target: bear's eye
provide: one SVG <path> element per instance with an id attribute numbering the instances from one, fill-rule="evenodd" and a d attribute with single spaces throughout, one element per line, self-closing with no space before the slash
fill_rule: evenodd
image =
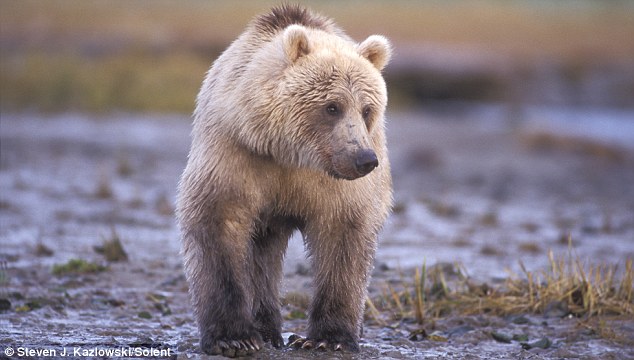
<path id="1" fill-rule="evenodd" d="M 362 115 L 365 120 L 369 120 L 368 119 L 370 116 L 372 111 L 370 107 L 365 107 L 363 110 Z"/>
<path id="2" fill-rule="evenodd" d="M 339 108 L 337 105 L 337 104 L 332 103 L 328 105 L 327 104 L 326 110 L 328 114 L 333 115 L 337 115 L 339 112 Z"/>
<path id="3" fill-rule="evenodd" d="M 334 116 L 338 115 L 340 112 L 339 106 L 335 103 L 331 103 L 326 106 L 326 111 L 329 115 Z"/>

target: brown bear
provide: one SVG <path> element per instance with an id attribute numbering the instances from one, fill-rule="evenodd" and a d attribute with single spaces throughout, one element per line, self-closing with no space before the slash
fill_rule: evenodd
<path id="1" fill-rule="evenodd" d="M 295 230 L 301 231 L 314 273 L 314 294 L 310 305 L 307 337 L 295 343 L 296 347 L 357 351 L 369 276 L 377 244 L 377 236 L 390 211 L 392 200 L 391 178 L 384 129 L 384 113 L 387 101 L 386 87 L 381 71 L 389 60 L 391 52 L 388 40 L 376 34 L 357 44 L 329 19 L 298 6 L 284 5 L 254 19 L 243 33 L 214 63 L 207 74 L 197 98 L 189 157 L 179 185 L 177 215 L 182 237 L 182 254 L 192 302 L 201 337 L 200 345 L 204 352 L 232 357 L 254 353 L 267 342 L 278 348 L 283 346 L 278 288 L 282 272 L 282 262 L 289 238 Z"/>

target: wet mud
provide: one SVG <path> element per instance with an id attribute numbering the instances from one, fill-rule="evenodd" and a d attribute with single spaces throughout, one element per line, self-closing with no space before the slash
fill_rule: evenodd
<path id="1" fill-rule="evenodd" d="M 185 117 L 118 114 L 99 117 L 76 115 L 2 114 L 0 133 L 0 348 L 48 349 L 60 355 L 62 350 L 140 348 L 169 350 L 171 358 L 208 358 L 198 351 L 198 335 L 190 307 L 179 255 L 178 234 L 172 212 L 177 180 L 185 164 L 189 144 L 190 120 Z M 634 255 L 634 149 L 626 145 L 634 133 L 619 134 L 624 142 L 568 134 L 527 112 L 519 118 L 513 109 L 477 110 L 460 112 L 439 110 L 389 114 L 388 135 L 395 187 L 395 211 L 382 233 L 369 297 L 380 297 L 385 284 L 413 275 L 414 267 L 459 263 L 470 278 L 493 284 L 520 269 L 519 260 L 531 271 L 548 267 L 548 251 L 564 255 L 572 244 L 578 258 L 600 264 L 623 264 Z M 253 358 L 454 359 L 488 359 L 633 358 L 634 320 L 631 315 L 604 319 L 601 326 L 554 311 L 541 314 L 519 314 L 509 317 L 452 314 L 429 320 L 424 326 L 406 321 L 380 324 L 367 316 L 359 355 L 266 348 Z M 306 335 L 305 309 L 311 293 L 310 270 L 299 236 L 293 236 L 286 258 L 282 290 L 285 339 L 294 334 Z M 596 329 L 610 329 L 608 335 Z"/>

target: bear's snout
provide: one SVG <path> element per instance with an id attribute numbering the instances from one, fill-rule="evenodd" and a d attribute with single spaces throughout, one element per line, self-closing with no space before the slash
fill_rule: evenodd
<path id="1" fill-rule="evenodd" d="M 375 152 L 371 149 L 357 149 L 355 152 L 354 150 L 348 151 L 343 150 L 334 154 L 332 161 L 333 168 L 328 172 L 332 177 L 349 180 L 354 180 L 365 176 L 374 170 L 379 164 L 378 158 Z"/>
<path id="2" fill-rule="evenodd" d="M 360 150 L 356 155 L 355 164 L 355 169 L 361 176 L 365 176 L 378 166 L 378 159 L 374 151 L 369 149 Z"/>

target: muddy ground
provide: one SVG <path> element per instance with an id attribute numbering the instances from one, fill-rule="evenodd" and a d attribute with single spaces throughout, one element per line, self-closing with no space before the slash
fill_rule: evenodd
<path id="1" fill-rule="evenodd" d="M 188 117 L 116 114 L 107 116 L 15 114 L 2 114 L 0 133 L 0 243 L 1 277 L 0 348 L 54 349 L 60 357 L 64 348 L 109 349 L 142 346 L 168 350 L 179 358 L 207 358 L 198 352 L 198 336 L 188 301 L 187 290 L 178 253 L 179 245 L 173 214 L 173 202 L 177 180 L 185 164 L 189 141 L 190 123 Z M 386 284 L 412 275 L 414 266 L 460 263 L 472 279 L 494 285 L 511 272 L 518 272 L 520 259 L 530 271 L 545 269 L 548 263 L 547 250 L 566 255 L 570 238 L 581 260 L 622 266 L 634 256 L 634 150 L 634 128 L 607 123 L 603 138 L 593 131 L 575 135 L 576 124 L 546 121 L 542 113 L 495 107 L 446 111 L 441 109 L 389 114 L 388 133 L 395 187 L 396 210 L 383 232 L 370 291 L 371 297 L 379 297 Z M 604 320 L 618 337 L 607 337 L 576 319 L 549 313 L 510 317 L 450 315 L 436 320 L 437 337 L 417 338 L 410 335 L 420 326 L 403 322 L 395 327 L 381 327 L 368 318 L 359 355 L 264 349 L 256 358 L 332 358 L 385 359 L 424 358 L 477 359 L 634 358 L 631 342 L 621 340 L 634 338 L 634 321 L 631 316 Z M 301 241 L 296 235 L 291 242 L 287 256 L 282 296 L 286 297 L 284 335 L 304 334 L 306 324 L 300 307 L 310 293 L 310 270 L 304 257 Z M 82 274 L 53 274 L 54 266 L 78 258 L 106 266 L 104 271 Z M 119 238 L 129 260 L 109 263 L 94 248 L 113 238 Z M 526 335 L 525 343 L 547 338 L 551 343 L 544 348 L 523 349 L 518 339 L 506 344 L 491 337 L 493 331 L 514 335 Z"/>

